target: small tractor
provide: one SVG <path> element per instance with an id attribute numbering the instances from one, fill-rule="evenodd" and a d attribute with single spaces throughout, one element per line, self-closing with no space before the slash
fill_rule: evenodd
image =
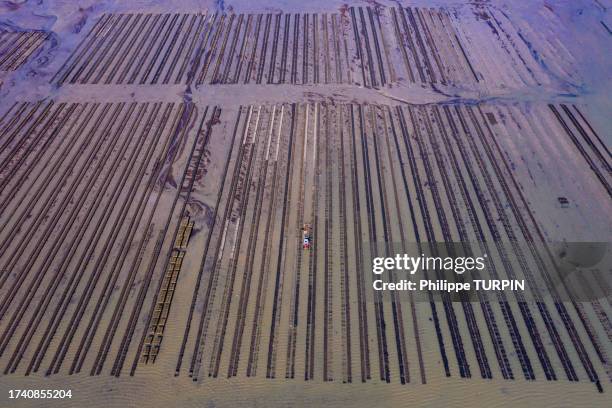
<path id="1" fill-rule="evenodd" d="M 309 224 L 304 224 L 302 229 L 303 235 L 303 249 L 310 249 L 312 244 L 311 229 L 311 225 Z"/>

